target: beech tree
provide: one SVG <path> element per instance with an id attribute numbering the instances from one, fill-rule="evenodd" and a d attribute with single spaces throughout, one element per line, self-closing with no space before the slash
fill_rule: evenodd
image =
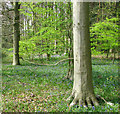
<path id="1" fill-rule="evenodd" d="M 73 100 L 70 105 L 70 107 L 74 105 L 78 102 L 79 102 L 79 105 L 85 106 L 94 105 L 98 105 L 98 102 L 95 96 L 93 87 L 92 78 L 92 73 L 91 56 L 91 50 L 90 41 L 89 24 L 89 3 L 87 2 L 78 2 L 74 1 L 73 4 L 73 30 L 74 48 L 74 80 L 72 93 L 70 97 L 66 100 L 71 100 L 72 97 L 73 99 Z"/>
<path id="2" fill-rule="evenodd" d="M 15 2 L 14 13 L 15 11 L 14 25 L 14 31 L 13 44 L 13 65 L 20 65 L 19 58 L 19 47 L 20 33 L 20 27 L 19 22 L 20 24 L 19 20 L 20 16 L 19 15 L 20 4 L 17 2 Z"/>

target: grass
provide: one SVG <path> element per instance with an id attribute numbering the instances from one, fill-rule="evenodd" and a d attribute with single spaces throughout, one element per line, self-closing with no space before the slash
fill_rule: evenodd
<path id="1" fill-rule="evenodd" d="M 87 108 L 81 107 L 79 107 L 76 105 L 69 110 L 66 100 L 68 98 L 72 91 L 73 82 L 69 80 L 64 78 L 66 76 L 68 68 L 68 64 L 67 62 L 63 62 L 60 64 L 56 66 L 43 66 L 33 65 L 23 61 L 21 61 L 21 66 L 12 66 L 11 64 L 7 63 L 3 63 L 2 70 L 2 92 L 3 108 L 3 112 L 118 112 L 118 106 L 119 108 L 118 99 L 119 86 L 118 77 L 118 70 L 117 61 L 115 61 L 116 63 L 111 65 L 110 61 L 106 63 L 106 60 L 99 61 L 99 59 L 95 59 L 92 61 L 93 65 L 93 82 L 95 93 L 103 97 L 109 102 L 115 103 L 113 104 L 115 105 L 111 106 L 103 102 L 100 106 Z M 58 61 L 58 58 L 53 58 L 50 62 L 54 62 Z M 35 62 L 39 62 L 36 59 Z"/>

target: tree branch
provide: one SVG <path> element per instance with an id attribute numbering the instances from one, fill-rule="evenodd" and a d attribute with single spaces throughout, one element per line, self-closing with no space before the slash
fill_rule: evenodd
<path id="1" fill-rule="evenodd" d="M 44 66 L 55 66 L 59 64 L 59 63 L 67 60 L 71 60 L 75 58 L 68 58 L 66 59 L 61 60 L 54 64 L 39 64 L 32 62 L 31 62 L 27 60 L 21 59 L 23 60 L 33 64 Z"/>

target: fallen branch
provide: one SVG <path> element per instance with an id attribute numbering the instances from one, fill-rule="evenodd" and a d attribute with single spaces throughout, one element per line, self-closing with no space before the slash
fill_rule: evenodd
<path id="1" fill-rule="evenodd" d="M 104 98 L 99 95 L 97 95 L 98 100 L 100 98 L 107 104 L 111 106 L 115 105 L 114 104 L 114 103 L 109 102 L 104 99 Z"/>
<path id="2" fill-rule="evenodd" d="M 50 65 L 48 66 L 55 66 L 59 64 L 61 62 L 68 60 L 75 59 L 73 58 L 69 58 L 61 60 L 54 64 L 40 64 L 28 61 L 29 60 L 25 60 L 22 58 L 23 61 L 27 61 L 27 62 L 37 65 L 46 66 Z"/>

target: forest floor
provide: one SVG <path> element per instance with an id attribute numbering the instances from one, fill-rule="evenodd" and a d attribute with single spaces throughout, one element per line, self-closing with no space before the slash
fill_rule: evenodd
<path id="1" fill-rule="evenodd" d="M 69 62 L 65 61 L 55 66 L 46 66 L 34 65 L 27 62 L 21 60 L 21 65 L 19 66 L 11 66 L 13 65 L 7 63 L 3 63 L 2 68 L 2 94 L 3 108 L 3 112 L 118 112 L 119 103 L 118 100 L 119 95 L 118 68 L 118 60 L 115 61 L 115 65 L 114 63 L 113 65 L 111 60 L 105 60 L 95 58 L 92 60 L 93 76 L 93 83 L 96 96 L 97 95 L 99 95 L 104 98 L 109 102 L 113 103 L 113 105 L 110 105 L 103 102 L 100 106 L 86 108 L 77 106 L 77 105 L 74 106 L 69 110 L 66 100 L 68 98 L 72 91 L 73 81 L 63 78 L 67 75 L 68 67 L 68 63 Z M 49 63 L 56 63 L 61 58 L 52 58 L 52 59 Z M 41 61 L 36 59 L 34 62 L 38 63 Z"/>

